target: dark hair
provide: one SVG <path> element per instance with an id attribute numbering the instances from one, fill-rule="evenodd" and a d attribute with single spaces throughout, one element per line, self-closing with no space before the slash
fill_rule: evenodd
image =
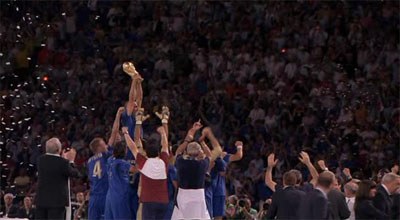
<path id="1" fill-rule="evenodd" d="M 125 142 L 122 141 L 117 143 L 114 146 L 113 152 L 113 156 L 117 159 L 124 159 L 126 155 L 126 146 Z"/>
<path id="2" fill-rule="evenodd" d="M 160 146 L 156 139 L 150 139 L 145 143 L 144 147 L 146 154 L 147 157 L 150 158 L 154 158 L 158 156 L 159 156 L 160 148 Z"/>
<path id="3" fill-rule="evenodd" d="M 283 176 L 283 181 L 284 185 L 291 186 L 292 186 L 296 185 L 297 179 L 296 174 L 294 172 L 290 171 L 286 172 L 285 172 Z"/>
<path id="4" fill-rule="evenodd" d="M 364 180 L 359 183 L 357 192 L 356 193 L 354 208 L 357 206 L 357 203 L 363 200 L 366 200 L 371 199 L 370 192 L 371 189 L 376 188 L 376 184 L 374 181 L 368 180 Z"/>

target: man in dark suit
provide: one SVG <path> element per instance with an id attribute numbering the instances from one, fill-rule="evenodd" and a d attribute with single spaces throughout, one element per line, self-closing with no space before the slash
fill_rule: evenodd
<path id="1" fill-rule="evenodd" d="M 60 157 L 61 149 L 61 143 L 58 138 L 51 138 L 46 143 L 46 154 L 39 157 L 38 164 L 38 184 L 36 200 L 36 219 L 65 219 L 65 209 L 69 204 L 69 194 L 68 181 L 69 177 L 78 177 L 79 173 L 77 169 L 74 168 L 73 163 L 77 152 L 73 149 L 63 153 L 63 157 Z"/>
<path id="2" fill-rule="evenodd" d="M 338 183 L 338 178 L 335 178 L 334 185 L 334 189 L 332 190 L 328 193 L 329 209 L 329 213 L 330 219 L 346 219 L 350 217 L 351 213 L 346 202 L 346 200 L 345 196 L 340 190 L 341 186 L 342 185 Z"/>
<path id="3" fill-rule="evenodd" d="M 295 187 L 297 180 L 296 174 L 290 171 L 283 174 L 283 182 L 284 188 L 276 191 L 273 195 L 272 199 L 272 203 L 268 210 L 266 217 L 268 219 L 283 219 L 298 219 L 297 215 L 297 211 L 300 204 L 301 199 L 306 195 L 303 191 L 299 190 Z"/>
<path id="4" fill-rule="evenodd" d="M 316 188 L 309 192 L 301 201 L 300 206 L 298 210 L 298 219 L 328 219 L 329 215 L 328 214 L 328 200 L 327 195 L 332 188 L 335 180 L 335 176 L 332 172 L 328 171 L 323 171 L 319 176 L 317 182 Z"/>
<path id="5" fill-rule="evenodd" d="M 393 173 L 389 173 L 385 174 L 381 181 L 381 183 L 377 188 L 377 193 L 373 200 L 373 205 L 378 209 L 382 211 L 388 215 L 389 216 L 391 216 L 392 208 L 392 204 L 393 204 L 391 199 L 390 196 L 395 193 L 400 186 L 400 176 Z"/>

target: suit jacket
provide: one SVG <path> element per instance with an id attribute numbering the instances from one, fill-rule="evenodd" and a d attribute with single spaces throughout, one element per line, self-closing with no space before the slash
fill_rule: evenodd
<path id="1" fill-rule="evenodd" d="M 78 177 L 79 173 L 77 169 L 67 160 L 61 157 L 50 155 L 41 155 L 38 160 L 38 185 L 36 199 L 36 206 L 42 208 L 47 208 L 64 207 L 69 205 L 69 196 L 68 181 L 69 177 Z"/>
<path id="2" fill-rule="evenodd" d="M 301 199 L 306 195 L 306 193 L 293 187 L 287 187 L 285 188 L 277 191 L 273 194 L 272 199 L 272 203 L 268 210 L 267 215 L 266 214 L 267 219 L 274 219 L 276 216 L 276 219 L 297 219 L 297 211 L 299 207 Z"/>
<path id="3" fill-rule="evenodd" d="M 370 200 L 363 200 L 359 201 L 356 201 L 355 206 L 355 214 L 356 220 L 358 219 L 362 220 L 375 219 L 389 219 L 389 215 L 384 212 L 380 210 L 376 207 L 374 206 L 372 201 Z"/>
<path id="4" fill-rule="evenodd" d="M 33 208 L 29 209 L 29 210 L 28 214 L 24 207 L 23 207 L 18 210 L 17 218 L 18 216 L 18 218 L 31 219 L 35 219 L 35 209 Z"/>
<path id="5" fill-rule="evenodd" d="M 397 193 L 392 196 L 393 205 L 392 208 L 392 219 L 400 220 L 400 194 L 398 193 Z"/>
<path id="6" fill-rule="evenodd" d="M 351 213 L 347 205 L 345 197 L 343 193 L 337 190 L 332 190 L 328 193 L 329 209 L 329 213 L 330 219 L 346 219 L 350 217 Z"/>
<path id="7" fill-rule="evenodd" d="M 17 205 L 14 204 L 13 203 L 8 211 L 8 213 L 6 213 L 6 206 L 4 205 L 1 207 L 0 212 L 0 217 L 3 217 L 7 215 L 8 218 L 16 218 L 18 213 L 18 209 L 19 209 Z"/>
<path id="8" fill-rule="evenodd" d="M 328 200 L 322 192 L 317 189 L 314 189 L 307 194 L 305 195 L 301 201 L 300 206 L 298 210 L 298 218 L 301 219 L 328 219 Z"/>
<path id="9" fill-rule="evenodd" d="M 384 186 L 380 185 L 377 188 L 377 192 L 375 197 L 373 199 L 373 205 L 378 209 L 382 211 L 388 215 L 389 216 L 391 215 L 392 203 L 390 196 L 387 192 L 383 187 Z"/>

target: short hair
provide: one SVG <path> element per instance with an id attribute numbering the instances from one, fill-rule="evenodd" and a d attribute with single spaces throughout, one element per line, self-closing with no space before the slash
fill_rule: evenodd
<path id="1" fill-rule="evenodd" d="M 396 179 L 400 178 L 400 176 L 396 174 L 392 173 L 386 173 L 383 177 L 381 181 L 384 184 L 388 184 L 392 182 L 398 180 Z"/>
<path id="2" fill-rule="evenodd" d="M 92 152 L 96 152 L 97 149 L 103 139 L 99 137 L 94 138 L 90 143 L 89 146 Z"/>
<path id="3" fill-rule="evenodd" d="M 291 186 L 292 186 L 296 185 L 297 179 L 296 174 L 294 172 L 290 171 L 286 172 L 285 172 L 283 176 L 283 181 L 284 185 Z"/>
<path id="4" fill-rule="evenodd" d="M 55 137 L 52 138 L 46 141 L 46 153 L 55 154 L 57 154 L 61 152 L 61 147 L 62 149 L 61 143 L 59 139 Z"/>
<path id="5" fill-rule="evenodd" d="M 329 171 L 325 171 L 321 173 L 320 172 L 317 182 L 317 184 L 323 187 L 328 188 L 332 185 L 335 179 L 335 175 L 331 172 Z"/>
<path id="6" fill-rule="evenodd" d="M 344 185 L 344 189 L 348 190 L 355 194 L 358 190 L 358 188 L 359 188 L 357 184 L 353 182 L 349 182 Z"/>
<path id="7" fill-rule="evenodd" d="M 199 154 L 201 150 L 201 147 L 199 143 L 195 142 L 192 142 L 188 144 L 187 147 L 186 151 L 188 155 L 195 156 Z"/>
<path id="8" fill-rule="evenodd" d="M 146 151 L 146 156 L 150 158 L 154 158 L 158 156 L 159 156 L 160 148 L 160 146 L 157 141 L 153 138 L 151 138 L 145 143 L 144 147 L 145 153 Z"/>
<path id="9" fill-rule="evenodd" d="M 291 172 L 295 174 L 296 176 L 296 184 L 300 185 L 303 181 L 302 175 L 300 171 L 295 169 L 292 169 L 288 172 Z"/>
<path id="10" fill-rule="evenodd" d="M 126 155 L 126 146 L 125 142 L 119 142 L 115 144 L 113 152 L 113 156 L 117 159 L 124 159 Z"/>

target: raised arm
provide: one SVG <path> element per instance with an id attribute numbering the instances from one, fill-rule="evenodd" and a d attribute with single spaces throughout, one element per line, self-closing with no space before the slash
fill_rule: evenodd
<path id="1" fill-rule="evenodd" d="M 176 151 L 176 155 L 178 155 L 182 154 L 185 150 L 189 142 L 193 141 L 193 140 L 195 133 L 203 126 L 200 121 L 195 122 L 192 127 L 188 132 L 184 140 L 179 146 Z"/>
<path id="2" fill-rule="evenodd" d="M 137 159 L 137 155 L 139 151 L 137 146 L 133 140 L 131 138 L 128 131 L 128 127 L 123 127 L 122 130 L 122 132 L 125 138 L 126 143 L 128 147 L 132 153 L 135 159 L 136 157 Z"/>
<path id="3" fill-rule="evenodd" d="M 241 141 L 236 141 L 235 144 L 237 150 L 235 154 L 231 155 L 229 159 L 229 162 L 232 162 L 237 161 L 242 159 L 243 155 L 243 142 Z"/>
<path id="4" fill-rule="evenodd" d="M 167 136 L 166 131 L 165 131 L 163 126 L 162 126 L 158 128 L 157 131 L 160 134 L 161 138 L 161 143 L 162 149 L 161 147 L 161 152 L 166 152 L 167 154 L 169 153 L 168 146 L 168 140 Z"/>
<path id="5" fill-rule="evenodd" d="M 268 157 L 267 162 L 268 160 L 268 164 L 265 175 L 265 184 L 274 192 L 276 191 L 276 187 L 277 183 L 273 181 L 272 176 L 272 171 L 273 169 L 276 165 L 278 161 L 279 160 L 275 160 L 275 158 L 274 153 L 271 153 Z"/>
<path id="6" fill-rule="evenodd" d="M 137 146 L 140 153 L 145 154 L 142 143 L 141 138 L 141 128 L 143 121 L 144 121 L 150 117 L 149 115 L 144 116 L 144 110 L 143 108 L 139 108 L 136 113 L 135 117 L 136 121 L 134 137 L 135 140 L 134 141 Z"/>
<path id="7" fill-rule="evenodd" d="M 130 89 L 129 94 L 129 99 L 126 107 L 127 109 L 127 113 L 128 115 L 132 115 L 135 106 L 136 96 L 137 96 L 136 91 L 136 85 L 137 85 L 134 78 L 132 77 Z"/>
<path id="8" fill-rule="evenodd" d="M 121 116 L 124 111 L 124 107 L 120 107 L 117 112 L 115 118 L 112 129 L 110 137 L 108 141 L 108 146 L 113 146 L 115 142 L 115 140 L 118 134 L 120 125 L 120 120 Z"/>
<path id="9" fill-rule="evenodd" d="M 206 141 L 201 141 L 200 144 L 205 155 L 207 157 L 211 160 L 212 155 L 211 151 L 208 146 L 205 142 Z M 211 165 L 210 168 L 209 170 L 211 170 Z"/>
<path id="10" fill-rule="evenodd" d="M 312 181 L 311 179 L 310 183 L 313 184 L 315 187 L 318 179 L 319 174 L 311 162 L 309 156 L 307 152 L 302 151 L 300 154 L 299 160 L 305 165 L 306 165 L 312 177 Z"/>
<path id="11" fill-rule="evenodd" d="M 213 133 L 212 132 L 211 128 L 207 127 L 203 129 L 202 134 L 201 140 L 203 140 L 205 136 L 206 137 L 207 137 L 209 141 L 210 141 L 213 148 L 213 149 L 211 152 L 211 160 L 214 160 L 221 155 L 222 151 L 222 149 L 218 141 L 215 137 Z"/>
<path id="12" fill-rule="evenodd" d="M 163 127 L 168 138 L 169 133 L 168 124 L 170 115 L 169 108 L 167 106 L 163 106 L 162 109 L 161 113 L 157 112 L 155 112 L 156 116 L 161 120 L 162 124 Z"/>

